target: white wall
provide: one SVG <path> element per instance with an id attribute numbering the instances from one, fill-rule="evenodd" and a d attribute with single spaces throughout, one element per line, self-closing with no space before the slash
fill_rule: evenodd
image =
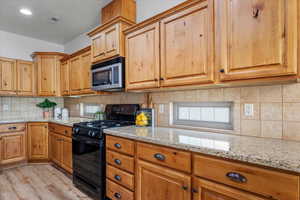
<path id="1" fill-rule="evenodd" d="M 6 57 L 10 58 L 28 60 L 32 60 L 30 56 L 33 52 L 38 51 L 47 51 L 64 52 L 64 46 L 62 45 L 57 44 L 45 41 L 32 38 L 16 34 L 3 31 L 0 30 L 0 56 L 2 57 Z"/>
<path id="2" fill-rule="evenodd" d="M 147 19 L 153 16 L 171 8 L 185 1 L 186 0 L 136 0 L 137 6 L 137 23 L 138 23 Z M 65 52 L 68 53 L 72 53 L 85 47 L 89 45 L 90 45 L 90 40 L 88 36 L 85 33 L 80 35 L 73 40 L 65 44 Z"/>

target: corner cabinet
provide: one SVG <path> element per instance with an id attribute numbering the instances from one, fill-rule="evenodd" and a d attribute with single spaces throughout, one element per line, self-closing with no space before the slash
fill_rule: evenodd
<path id="1" fill-rule="evenodd" d="M 7 95 L 16 95 L 17 91 L 17 86 L 16 67 L 16 60 L 12 59 L 4 58 L 0 57 L 0 94 Z"/>
<path id="2" fill-rule="evenodd" d="M 216 0 L 216 43 L 216 56 L 220 74 L 220 80 L 223 81 L 269 77 L 287 75 L 297 75 L 297 59 L 298 21 L 297 10 L 299 1 L 295 0 L 262 0 L 258 1 L 246 0 L 224 0 L 220 1 Z"/>
<path id="3" fill-rule="evenodd" d="M 29 161 L 47 161 L 48 159 L 48 123 L 28 123 L 27 126 L 27 131 L 28 157 Z"/>
<path id="4" fill-rule="evenodd" d="M 65 55 L 66 54 L 51 52 L 35 52 L 33 55 L 35 64 L 37 67 L 37 78 L 38 92 L 38 96 L 60 96 L 61 89 L 60 88 L 60 59 L 64 57 Z"/>
<path id="5" fill-rule="evenodd" d="M 125 40 L 123 32 L 125 29 L 134 24 L 134 23 L 122 17 L 117 17 L 117 18 L 98 27 L 89 33 L 87 34 L 90 36 L 91 40 L 91 57 L 92 63 L 96 63 L 104 60 L 118 56 L 125 56 L 125 52 L 124 41 Z"/>
<path id="6" fill-rule="evenodd" d="M 159 23 L 154 23 L 143 28 L 132 32 L 126 35 L 126 90 L 136 89 L 159 88 L 160 69 L 159 42 Z"/>

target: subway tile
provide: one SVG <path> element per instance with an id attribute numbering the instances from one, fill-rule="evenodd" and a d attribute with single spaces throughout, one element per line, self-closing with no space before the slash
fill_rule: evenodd
<path id="1" fill-rule="evenodd" d="M 300 122 L 292 122 L 284 121 L 283 124 L 283 139 L 289 140 L 300 141 Z"/>
<path id="2" fill-rule="evenodd" d="M 242 87 L 241 90 L 241 101 L 244 102 L 259 102 L 259 87 Z"/>
<path id="3" fill-rule="evenodd" d="M 259 94 L 260 102 L 282 102 L 283 99 L 282 94 L 282 85 L 276 85 L 274 86 L 263 86 L 259 87 Z"/>
<path id="4" fill-rule="evenodd" d="M 223 88 L 219 88 L 217 89 L 209 89 L 208 92 L 208 100 L 210 101 L 217 102 L 224 101 L 224 90 Z"/>
<path id="5" fill-rule="evenodd" d="M 257 120 L 241 120 L 241 135 L 249 136 L 253 136 L 260 137 L 261 135 L 261 121 Z"/>
<path id="6" fill-rule="evenodd" d="M 239 88 L 225 88 L 224 91 L 224 101 L 227 101 L 240 102 L 241 96 L 241 89 Z"/>
<path id="7" fill-rule="evenodd" d="M 283 111 L 282 110 L 282 103 L 261 103 L 261 120 L 282 120 Z"/>
<path id="8" fill-rule="evenodd" d="M 287 84 L 283 85 L 283 102 L 300 102 L 300 83 L 297 83 L 293 84 Z"/>
<path id="9" fill-rule="evenodd" d="M 281 121 L 262 121 L 261 126 L 261 136 L 265 138 L 273 138 L 282 139 L 283 131 L 283 122 Z"/>
<path id="10" fill-rule="evenodd" d="M 283 120 L 286 121 L 295 121 L 300 122 L 300 103 L 283 103 Z"/>

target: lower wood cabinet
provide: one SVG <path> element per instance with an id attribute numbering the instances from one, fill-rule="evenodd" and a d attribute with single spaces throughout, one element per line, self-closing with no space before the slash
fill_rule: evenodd
<path id="1" fill-rule="evenodd" d="M 48 123 L 29 123 L 27 124 L 27 128 L 28 134 L 27 132 L 28 150 L 28 157 L 29 161 L 43 161 L 48 160 Z"/>
<path id="2" fill-rule="evenodd" d="M 1 134 L 0 137 L 0 164 L 10 164 L 16 162 L 23 161 L 21 160 L 26 160 L 26 135 L 25 131 L 21 131 L 23 132 L 18 132 L 5 134 Z"/>
<path id="3" fill-rule="evenodd" d="M 198 178 L 197 177 L 194 181 L 193 190 L 194 195 L 193 196 L 193 200 L 268 200 L 265 198 L 261 197 L 248 193 L 220 184 L 202 179 Z"/>
<path id="4" fill-rule="evenodd" d="M 191 199 L 191 176 L 172 170 L 139 160 L 137 162 L 137 186 L 136 190 L 137 196 L 137 200 L 164 200 L 168 199 L 173 200 L 186 200 Z"/>

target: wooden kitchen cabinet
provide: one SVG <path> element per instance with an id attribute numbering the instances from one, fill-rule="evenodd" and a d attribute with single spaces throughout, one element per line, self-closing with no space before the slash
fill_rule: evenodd
<path id="1" fill-rule="evenodd" d="M 244 191 L 231 188 L 224 185 L 213 182 L 198 178 L 195 178 L 193 185 L 194 189 L 193 190 L 193 200 L 267 200 L 267 198 L 260 197 L 249 193 L 244 192 Z"/>
<path id="2" fill-rule="evenodd" d="M 62 62 L 61 63 L 61 71 L 60 75 L 61 89 L 61 94 L 64 96 L 68 96 L 70 93 L 70 64 L 69 60 L 67 60 Z"/>
<path id="3" fill-rule="evenodd" d="M 124 36 L 123 31 L 134 23 L 128 20 L 121 17 L 118 17 L 113 20 L 99 27 L 98 27 L 89 33 L 88 34 L 91 38 L 91 57 L 92 63 L 97 63 L 107 59 L 112 58 L 118 56 L 125 56 L 125 40 Z"/>
<path id="4" fill-rule="evenodd" d="M 64 137 L 62 137 L 62 159 L 61 166 L 66 170 L 71 173 L 72 173 L 73 166 L 72 155 L 72 138 Z"/>
<path id="5" fill-rule="evenodd" d="M 126 90 L 140 89 L 157 88 L 159 87 L 160 69 L 160 58 L 159 47 L 160 43 L 159 38 L 159 22 L 152 24 L 148 25 L 140 29 L 129 32 L 126 33 Z"/>
<path id="6" fill-rule="evenodd" d="M 84 94 L 89 93 L 93 93 L 93 91 L 91 89 L 92 85 L 91 68 L 91 52 L 90 50 L 80 55 L 81 63 L 81 70 L 80 68 L 81 74 L 81 93 Z"/>
<path id="7" fill-rule="evenodd" d="M 297 71 L 297 45 L 298 35 L 297 28 L 298 24 L 297 13 L 297 0 L 261 0 L 257 1 L 247 0 L 226 0 L 220 1 L 216 0 L 216 53 L 217 65 L 219 68 L 221 81 L 239 80 L 288 75 L 296 75 Z"/>
<path id="8" fill-rule="evenodd" d="M 49 156 L 50 160 L 57 164 L 60 164 L 62 161 L 62 153 L 61 155 L 62 149 L 61 140 L 61 136 L 55 133 L 50 131 L 49 134 Z"/>
<path id="9" fill-rule="evenodd" d="M 4 58 L 0 57 L 0 94 L 7 95 L 15 95 L 17 92 L 17 86 L 16 67 L 16 60 L 7 58 Z"/>
<path id="10" fill-rule="evenodd" d="M 33 62 L 29 61 L 17 60 L 17 94 L 21 96 L 32 96 L 36 94 L 36 70 Z"/>
<path id="11" fill-rule="evenodd" d="M 27 132 L 28 152 L 28 157 L 29 161 L 47 161 L 48 159 L 48 123 L 28 123 L 27 126 Z"/>
<path id="12" fill-rule="evenodd" d="M 37 67 L 37 78 L 38 92 L 38 96 L 60 96 L 61 89 L 60 86 L 60 59 L 67 55 L 66 54 L 53 52 L 35 52 L 33 55 L 34 61 Z"/>
<path id="13" fill-rule="evenodd" d="M 137 195 L 137 200 L 164 200 L 168 199 L 177 200 L 187 200 L 191 199 L 191 177 L 182 173 L 152 164 L 139 160 L 137 162 L 137 186 L 136 191 Z"/>
<path id="14" fill-rule="evenodd" d="M 161 87 L 177 86 L 207 83 L 212 83 L 214 80 L 214 41 L 213 32 L 214 28 L 213 1 L 202 1 L 194 5 L 165 18 L 161 20 L 161 66 L 161 78 L 162 76 Z"/>
<path id="15" fill-rule="evenodd" d="M 81 89 L 81 69 L 81 63 L 80 56 L 76 56 L 76 57 L 70 59 L 70 93 L 73 94 L 79 94 Z"/>
<path id="16" fill-rule="evenodd" d="M 4 165 L 5 164 L 9 164 L 17 162 L 26 160 L 26 135 L 25 131 L 20 131 L 22 132 L 16 132 L 5 134 L 1 134 L 0 137 L 0 149 L 1 147 L 0 154 L 0 164 Z"/>

